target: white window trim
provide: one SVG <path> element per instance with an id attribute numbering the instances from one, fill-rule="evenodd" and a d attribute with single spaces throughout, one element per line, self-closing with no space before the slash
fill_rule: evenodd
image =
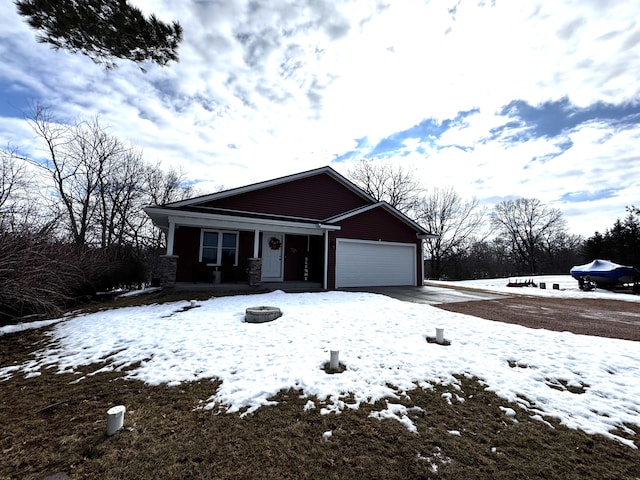
<path id="1" fill-rule="evenodd" d="M 222 242 L 223 234 L 235 234 L 236 238 L 235 247 L 235 256 L 233 266 L 237 266 L 238 264 L 239 235 L 239 231 L 220 230 L 206 229 L 201 229 L 199 252 L 199 262 L 202 262 L 204 234 L 207 233 L 217 233 L 218 235 L 217 257 L 219 261 L 216 263 L 207 263 L 208 266 L 221 266 L 222 254 Z"/>

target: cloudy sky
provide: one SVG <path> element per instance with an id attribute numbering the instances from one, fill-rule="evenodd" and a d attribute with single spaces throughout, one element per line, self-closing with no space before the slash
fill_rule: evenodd
<path id="1" fill-rule="evenodd" d="M 414 170 L 424 187 L 453 186 L 463 198 L 476 197 L 488 207 L 502 200 L 520 197 L 536 198 L 563 211 L 571 233 L 588 236 L 611 227 L 616 218 L 625 217 L 625 206 L 640 203 L 640 3 L 626 0 L 432 0 L 269 0 L 134 0 L 134 4 L 166 21 L 178 20 L 185 30 L 178 63 L 163 68 L 148 64 L 144 73 L 134 64 L 123 62 L 111 72 L 83 57 L 36 43 L 35 36 L 8 1 L 0 6 L 0 143 L 18 146 L 23 153 L 37 158 L 39 145 L 23 118 L 34 100 L 49 106 L 64 122 L 98 116 L 111 133 L 142 148 L 146 160 L 185 169 L 189 179 L 207 192 L 221 185 L 229 188 L 327 165 L 345 174 L 359 158 L 382 158 Z"/>

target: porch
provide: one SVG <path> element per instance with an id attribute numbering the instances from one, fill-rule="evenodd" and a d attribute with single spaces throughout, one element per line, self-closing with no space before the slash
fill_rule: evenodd
<path id="1" fill-rule="evenodd" d="M 251 286 L 245 282 L 214 283 L 204 282 L 176 282 L 173 288 L 176 291 L 191 291 L 221 293 L 262 293 L 280 290 L 288 293 L 311 292 L 318 292 L 325 291 L 321 282 L 303 281 L 284 281 L 280 282 L 263 282 L 258 286 Z"/>

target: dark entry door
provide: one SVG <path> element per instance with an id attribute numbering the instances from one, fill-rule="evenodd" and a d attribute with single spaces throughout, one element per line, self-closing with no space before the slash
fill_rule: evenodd
<path id="1" fill-rule="evenodd" d="M 308 242 L 308 237 L 299 235 L 286 235 L 285 239 L 284 280 L 285 281 L 304 281 L 305 259 L 308 254 L 307 248 Z"/>

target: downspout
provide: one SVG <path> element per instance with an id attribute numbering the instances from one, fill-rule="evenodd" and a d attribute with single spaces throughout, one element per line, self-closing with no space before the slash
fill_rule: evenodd
<path id="1" fill-rule="evenodd" d="M 323 289 L 326 290 L 328 289 L 328 270 L 329 238 L 329 230 L 325 230 L 324 237 L 324 266 L 323 285 Z"/>
<path id="2" fill-rule="evenodd" d="M 421 273 L 418 286 L 424 286 L 425 271 L 424 270 L 424 250 L 425 240 L 423 239 L 419 239 L 421 240 L 420 244 L 419 261 L 419 270 Z"/>

